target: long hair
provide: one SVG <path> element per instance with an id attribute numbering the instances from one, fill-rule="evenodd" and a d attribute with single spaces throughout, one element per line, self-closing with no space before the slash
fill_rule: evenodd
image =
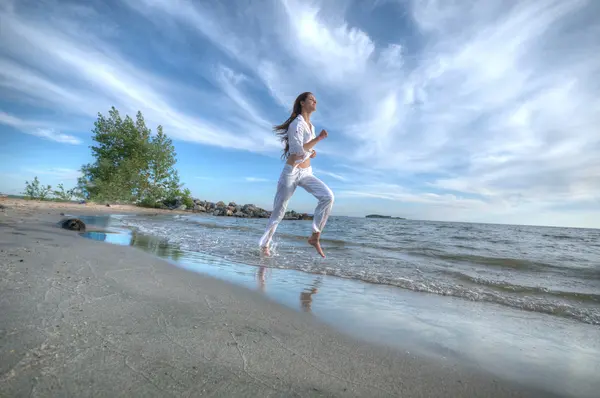
<path id="1" fill-rule="evenodd" d="M 289 144 L 287 131 L 290 125 L 297 116 L 301 114 L 302 110 L 301 102 L 305 101 L 308 96 L 312 92 L 304 92 L 297 97 L 294 103 L 293 109 L 291 114 L 289 118 L 283 123 L 279 125 L 273 127 L 275 134 L 279 136 L 281 142 L 285 144 L 285 147 L 283 151 L 282 159 L 286 159 L 289 154 Z"/>

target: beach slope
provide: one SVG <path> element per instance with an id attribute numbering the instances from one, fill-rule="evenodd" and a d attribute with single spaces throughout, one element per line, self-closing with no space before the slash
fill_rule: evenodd
<path id="1" fill-rule="evenodd" d="M 62 397 L 66 396 L 89 397 L 247 396 L 256 397 L 330 396 L 359 397 L 393 396 L 412 397 L 487 397 L 548 396 L 521 386 L 502 381 L 459 364 L 438 362 L 357 341 L 324 325 L 311 316 L 277 304 L 252 291 L 187 271 L 135 249 L 88 240 L 56 227 L 60 217 L 57 209 L 29 211 L 7 208 L 0 212 L 0 359 L 0 396 Z"/>

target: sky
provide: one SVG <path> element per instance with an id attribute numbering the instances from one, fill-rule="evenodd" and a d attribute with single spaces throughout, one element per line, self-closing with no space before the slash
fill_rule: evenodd
<path id="1" fill-rule="evenodd" d="M 80 166 L 91 161 L 91 130 L 99 112 L 106 115 L 111 106 L 132 117 L 139 109 L 154 132 L 159 124 L 174 141 L 181 179 L 196 198 L 252 203 L 270 210 L 281 168 L 281 145 L 270 128 L 288 118 L 295 96 L 311 90 L 319 103 L 311 119 L 317 131 L 327 129 L 329 137 L 317 145 L 313 172 L 331 187 L 335 196 L 333 215 L 360 216 L 377 213 L 414 219 L 584 227 L 600 227 L 600 3 L 593 0 L 320 0 L 239 0 L 228 2 L 180 0 L 108 0 L 104 1 L 2 0 L 0 4 L 0 192 L 15 194 L 24 191 L 25 181 L 37 176 L 43 184 L 74 186 Z M 288 208 L 312 213 L 317 200 L 299 188 Z"/>

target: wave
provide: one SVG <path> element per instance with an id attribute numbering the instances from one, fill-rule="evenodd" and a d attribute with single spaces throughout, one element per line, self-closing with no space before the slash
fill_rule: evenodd
<path id="1" fill-rule="evenodd" d="M 357 280 L 368 283 L 393 286 L 413 291 L 431 293 L 444 296 L 451 296 L 476 301 L 492 303 L 523 310 L 559 316 L 594 325 L 600 325 L 600 309 L 579 307 L 562 300 L 553 300 L 548 298 L 527 296 L 517 297 L 479 288 L 470 288 L 441 281 L 436 281 L 423 279 L 419 280 L 401 277 L 388 277 L 366 273 L 352 273 L 340 268 L 323 268 L 307 266 L 290 266 L 281 264 L 271 265 L 272 268 L 287 269 L 293 269 L 313 274 L 326 275 L 349 279 Z M 566 295 L 561 297 L 567 299 Z M 573 296 L 578 295 L 573 292 Z"/>
<path id="2" fill-rule="evenodd" d="M 471 283 L 510 292 L 546 296 L 552 296 L 559 298 L 579 301 L 584 302 L 595 302 L 600 303 L 600 294 L 571 292 L 567 291 L 553 290 L 543 287 L 538 287 L 517 285 L 504 281 L 496 281 L 483 278 L 470 276 L 456 271 L 449 271 L 448 274 L 458 279 Z"/>
<path id="3" fill-rule="evenodd" d="M 421 270 L 411 264 L 407 269 L 417 272 L 416 276 L 407 277 L 398 275 L 402 266 L 382 264 L 381 268 L 364 266 L 368 263 L 364 248 L 370 248 L 381 251 L 377 254 L 387 262 L 385 251 L 396 251 L 428 258 L 505 268 L 512 270 L 538 271 L 553 268 L 564 268 L 543 262 L 523 259 L 491 257 L 463 254 L 454 254 L 429 246 L 414 248 L 389 247 L 380 244 L 351 242 L 341 239 L 323 240 L 337 247 L 351 246 L 351 256 L 337 264 L 331 263 L 311 262 L 296 256 L 296 252 L 281 254 L 274 248 L 274 254 L 267 266 L 271 268 L 292 269 L 313 274 L 327 275 L 369 283 L 387 285 L 414 291 L 461 298 L 473 301 L 487 302 L 518 309 L 564 317 L 595 325 L 600 325 L 600 295 L 548 290 L 543 288 L 514 285 L 507 282 L 469 276 L 426 263 Z M 232 239 L 230 234 L 202 233 L 186 227 L 177 229 L 180 225 L 169 225 L 168 221 L 148 224 L 139 220 L 132 219 L 124 222 L 145 234 L 159 236 L 189 252 L 202 252 L 233 262 L 257 266 L 265 266 L 261 259 L 257 245 L 249 241 L 242 233 L 234 244 L 222 245 Z M 254 228 L 246 225 L 225 225 L 202 223 L 187 219 L 188 227 L 195 223 L 203 227 L 236 230 L 243 233 Z M 298 235 L 280 233 L 281 238 L 295 240 L 306 239 Z M 574 270 L 590 276 L 600 271 L 593 269 Z M 460 284 L 461 280 L 471 285 Z M 446 273 L 445 277 L 435 273 Z M 212 249 L 218 246 L 221 251 Z"/>
<path id="4" fill-rule="evenodd" d="M 468 262 L 473 264 L 477 264 L 498 267 L 526 270 L 537 270 L 547 268 L 563 268 L 563 267 L 552 265 L 552 264 L 524 259 L 520 259 L 504 257 L 492 257 L 464 254 L 448 254 L 441 254 L 436 256 L 439 258 L 445 260 L 456 262 Z"/>

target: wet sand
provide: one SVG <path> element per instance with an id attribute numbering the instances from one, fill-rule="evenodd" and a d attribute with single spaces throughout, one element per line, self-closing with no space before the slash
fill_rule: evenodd
<path id="1" fill-rule="evenodd" d="M 81 215 L 81 205 L 21 203 L 2 201 L 7 208 L 0 212 L 0 396 L 103 396 L 108 397 L 129 396 L 353 396 L 358 397 L 391 396 L 416 397 L 547 397 L 551 395 L 493 377 L 465 364 L 443 363 L 357 340 L 340 333 L 307 314 L 295 311 L 244 288 L 178 268 L 147 253 L 125 246 L 116 246 L 82 238 L 77 233 L 58 229 L 56 224 L 73 205 Z M 138 208 L 108 208 L 97 206 L 86 210 L 90 215 L 102 212 L 141 212 Z"/>

